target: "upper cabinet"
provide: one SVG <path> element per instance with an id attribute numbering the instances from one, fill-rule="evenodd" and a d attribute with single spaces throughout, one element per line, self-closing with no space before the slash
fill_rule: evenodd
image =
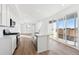
<path id="1" fill-rule="evenodd" d="M 5 4 L 3 4 L 2 7 L 2 25 L 9 26 L 10 26 L 10 13 L 9 6 Z"/>
<path id="2" fill-rule="evenodd" d="M 0 4 L 0 26 L 6 26 L 10 27 L 10 17 L 14 22 L 16 19 L 16 17 L 17 13 L 15 5 L 4 4 Z"/>
<path id="3" fill-rule="evenodd" d="M 6 26 L 10 26 L 10 17 L 11 19 L 10 13 L 10 9 L 8 5 L 6 5 Z"/>
<path id="4" fill-rule="evenodd" d="M 2 22 L 2 5 L 0 3 L 0 26 Z"/>
<path id="5" fill-rule="evenodd" d="M 7 4 L 0 4 L 0 26 L 10 26 L 10 13 L 9 8 Z"/>
<path id="6" fill-rule="evenodd" d="M 6 4 L 0 4 L 0 26 L 7 26 L 7 8 Z"/>
<path id="7" fill-rule="evenodd" d="M 5 25 L 6 27 L 6 23 L 7 19 L 6 21 L 7 17 L 7 8 L 6 4 L 3 4 L 2 7 L 2 24 L 0 25 Z"/>

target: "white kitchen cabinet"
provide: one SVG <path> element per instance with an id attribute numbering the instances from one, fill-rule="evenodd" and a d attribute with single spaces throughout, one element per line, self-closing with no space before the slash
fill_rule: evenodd
<path id="1" fill-rule="evenodd" d="M 12 54 L 11 51 L 12 48 L 10 47 L 12 46 L 11 41 L 12 41 L 10 37 L 4 37 L 0 38 L 0 55 L 11 55 Z"/>
<path id="2" fill-rule="evenodd" d="M 10 19 L 11 17 L 14 21 L 15 17 L 14 13 L 12 9 L 13 5 L 11 8 L 11 5 L 5 4 L 0 4 L 0 25 L 5 26 L 11 27 L 10 26 Z"/>
<path id="3" fill-rule="evenodd" d="M 2 23 L 2 5 L 0 3 L 0 26 Z"/>
<path id="4" fill-rule="evenodd" d="M 38 34 L 36 35 L 37 39 L 37 52 L 40 53 L 41 52 L 49 50 L 48 49 L 48 41 L 49 43 L 48 39 L 49 35 L 43 34 Z"/>
<path id="5" fill-rule="evenodd" d="M 12 54 L 13 54 L 16 48 L 16 35 L 12 35 L 11 37 L 12 41 Z"/>
<path id="6" fill-rule="evenodd" d="M 1 20 L 0 25 L 9 26 L 10 26 L 10 12 L 9 8 L 7 4 L 2 4 L 1 6 L 1 10 L 0 15 L 1 13 L 0 18 L 1 16 L 0 20 L 0 22 Z"/>
<path id="7" fill-rule="evenodd" d="M 10 18 L 13 16 L 11 14 L 9 5 L 6 5 L 7 9 L 6 10 L 7 13 L 6 18 L 7 16 L 6 21 L 6 26 L 10 26 Z"/>
<path id="8" fill-rule="evenodd" d="M 0 37 L 0 55 L 12 55 L 13 54 L 16 47 L 16 35 L 6 35 L 2 37 Z"/>
<path id="9" fill-rule="evenodd" d="M 6 4 L 2 4 L 2 24 L 0 24 L 6 26 L 6 22 L 7 16 L 7 9 Z"/>

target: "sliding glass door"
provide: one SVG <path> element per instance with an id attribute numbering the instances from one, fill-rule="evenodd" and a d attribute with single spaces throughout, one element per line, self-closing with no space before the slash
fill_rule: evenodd
<path id="1" fill-rule="evenodd" d="M 71 45 L 76 45 L 76 31 L 77 27 L 76 22 L 76 18 L 70 18 L 68 19 L 62 19 L 57 21 L 57 31 L 58 39 L 64 40 L 66 42 Z"/>
<path id="2" fill-rule="evenodd" d="M 57 26 L 58 38 L 64 40 L 64 37 L 65 29 L 64 25 L 65 23 L 63 19 L 57 21 Z"/>
<path id="3" fill-rule="evenodd" d="M 76 47 L 76 33 L 77 29 L 76 31 L 77 27 L 76 22 L 76 18 L 71 18 L 67 19 L 62 19 L 57 21 L 57 31 L 58 39 L 60 39 L 66 42 L 71 45 L 75 45 Z"/>
<path id="4" fill-rule="evenodd" d="M 53 31 L 53 37 L 57 37 L 58 39 L 59 40 L 60 40 L 67 43 L 68 44 L 73 46 L 77 46 L 78 44 L 77 39 L 77 35 L 76 35 L 78 31 L 77 30 L 78 27 L 77 22 L 77 15 L 78 14 L 74 13 L 73 14 L 65 16 L 65 18 L 63 18 L 59 19 L 54 22 L 53 23 L 53 27 L 52 25 Z"/>
<path id="5" fill-rule="evenodd" d="M 66 39 L 68 44 L 72 45 L 76 45 L 76 19 L 74 18 L 68 18 L 70 19 L 66 19 L 66 25 L 65 23 L 66 27 Z"/>

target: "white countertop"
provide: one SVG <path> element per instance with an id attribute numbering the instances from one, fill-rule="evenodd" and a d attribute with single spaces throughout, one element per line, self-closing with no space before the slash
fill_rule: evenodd
<path id="1" fill-rule="evenodd" d="M 2 35 L 1 37 L 0 35 L 0 39 L 3 38 L 7 38 L 13 36 L 17 36 L 15 35 Z"/>
<path id="2" fill-rule="evenodd" d="M 36 34 L 36 36 L 49 36 L 49 34 Z"/>

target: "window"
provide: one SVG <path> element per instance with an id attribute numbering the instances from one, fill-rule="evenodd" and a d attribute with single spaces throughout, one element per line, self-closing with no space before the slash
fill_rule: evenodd
<path id="1" fill-rule="evenodd" d="M 66 39 L 69 44 L 74 45 L 75 45 L 76 39 L 76 19 L 74 18 L 70 18 L 66 20 Z"/>
<path id="2" fill-rule="evenodd" d="M 64 39 L 64 20 L 62 19 L 57 21 L 57 26 L 58 38 L 63 39 Z"/>
<path id="3" fill-rule="evenodd" d="M 76 23 L 77 13 L 72 13 L 74 14 L 67 15 L 66 18 L 63 18 L 56 21 L 56 24 L 57 28 L 56 26 L 57 32 L 57 37 L 62 40 L 63 40 L 69 44 L 72 45 L 76 46 L 76 31 L 78 30 L 76 30 L 78 26 L 77 25 Z"/>

